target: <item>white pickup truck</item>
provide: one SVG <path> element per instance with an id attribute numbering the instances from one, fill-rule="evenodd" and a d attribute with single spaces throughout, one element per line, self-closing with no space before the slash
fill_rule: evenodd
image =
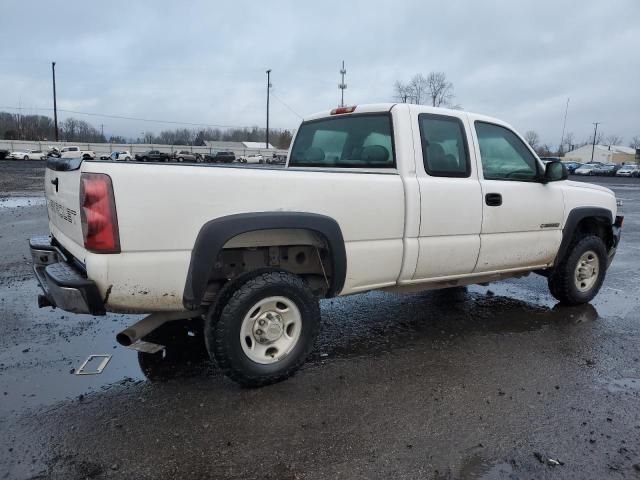
<path id="1" fill-rule="evenodd" d="M 380 289 L 397 292 L 448 288 L 538 273 L 547 277 L 551 294 L 565 305 L 589 302 L 600 288 L 619 241 L 622 222 L 613 192 L 601 186 L 568 181 L 564 164 L 550 161 L 545 167 L 528 145 L 509 125 L 494 118 L 458 111 L 403 104 L 378 104 L 339 108 L 307 117 L 297 131 L 285 168 L 266 167 L 126 163 L 49 158 L 46 175 L 50 235 L 30 240 L 35 273 L 45 293 L 39 297 L 40 306 L 54 306 L 71 312 L 104 315 L 107 311 L 151 314 L 116 337 L 123 345 L 145 346 L 151 332 L 166 322 L 201 321 L 207 350 L 226 375 L 245 386 L 258 386 L 285 379 L 299 368 L 312 347 L 320 322 L 319 299 Z"/>
<path id="2" fill-rule="evenodd" d="M 95 159 L 96 155 L 94 151 L 88 150 L 82 150 L 77 146 L 66 146 L 61 149 L 60 152 L 62 158 L 80 158 L 90 160 Z"/>

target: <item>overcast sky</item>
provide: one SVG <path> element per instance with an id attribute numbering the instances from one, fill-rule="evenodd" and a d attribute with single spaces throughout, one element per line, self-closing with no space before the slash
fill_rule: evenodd
<path id="1" fill-rule="evenodd" d="M 625 146 L 634 135 L 640 135 L 640 0 L 579 1 L 374 1 L 201 1 L 106 2 L 2 0 L 2 27 L 0 31 L 0 108 L 21 107 L 34 114 L 36 107 L 52 108 L 50 61 L 57 61 L 58 109 L 174 121 L 237 126 L 265 125 L 266 68 L 272 68 L 272 127 L 296 128 L 300 116 L 337 106 L 340 62 L 345 59 L 347 71 L 346 104 L 392 101 L 394 80 L 408 80 L 413 74 L 443 71 L 454 85 L 456 100 L 465 110 L 492 115 L 513 124 L 521 133 L 531 129 L 539 133 L 542 141 L 557 146 L 560 140 L 566 100 L 570 97 L 567 128 L 579 141 L 592 133 L 592 122 L 599 121 L 604 133 L 623 135 Z M 75 115 L 98 126 L 103 122 L 106 135 L 139 136 L 141 131 L 157 131 L 174 125 Z"/>

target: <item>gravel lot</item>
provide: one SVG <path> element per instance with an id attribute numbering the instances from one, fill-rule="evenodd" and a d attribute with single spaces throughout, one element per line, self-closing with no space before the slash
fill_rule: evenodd
<path id="1" fill-rule="evenodd" d="M 322 302 L 323 324 L 313 357 L 297 375 L 284 383 L 256 390 L 243 389 L 224 379 L 205 359 L 200 349 L 162 365 L 142 364 L 147 376 L 169 378 L 163 382 L 147 380 L 133 351 L 116 346 L 115 334 L 138 317 L 121 315 L 77 316 L 36 306 L 37 285 L 31 276 L 26 239 L 47 231 L 47 216 L 41 195 L 43 162 L 0 162 L 0 380 L 0 478 L 121 479 L 227 478 L 242 479 L 408 478 L 413 479 L 581 478 L 640 478 L 640 256 L 640 183 L 639 179 L 589 178 L 613 189 L 623 201 L 626 220 L 621 246 L 600 294 L 592 304 L 574 308 L 557 307 L 540 276 L 460 290 L 397 295 L 375 292 Z M 91 353 L 110 353 L 114 357 L 102 375 L 81 377 L 70 373 Z"/>

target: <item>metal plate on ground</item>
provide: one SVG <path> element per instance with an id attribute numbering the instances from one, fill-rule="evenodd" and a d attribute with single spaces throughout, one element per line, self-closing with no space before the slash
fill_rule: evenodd
<path id="1" fill-rule="evenodd" d="M 113 356 L 106 354 L 92 354 L 87 358 L 75 372 L 76 375 L 92 375 L 101 374 Z"/>
<path id="2" fill-rule="evenodd" d="M 144 353 L 152 354 L 157 353 L 165 349 L 164 345 L 157 344 L 150 342 L 146 342 L 140 340 L 128 346 L 127 348 L 132 349 Z"/>

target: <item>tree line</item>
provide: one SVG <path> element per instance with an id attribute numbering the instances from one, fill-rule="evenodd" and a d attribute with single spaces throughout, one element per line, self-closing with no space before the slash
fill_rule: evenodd
<path id="1" fill-rule="evenodd" d="M 150 143 L 172 145 L 202 145 L 204 141 L 266 142 L 266 129 L 257 127 L 245 128 L 232 128 L 224 129 L 214 128 L 198 129 L 178 128 L 171 130 L 164 130 L 157 134 L 150 132 L 145 132 L 135 138 L 113 135 L 106 137 L 96 128 L 86 121 L 70 117 L 58 123 L 59 139 L 66 142 L 91 143 Z M 55 137 L 55 125 L 52 118 L 41 115 L 28 115 L 0 112 L 0 139 L 9 140 L 44 141 L 53 141 Z M 269 129 L 269 143 L 281 149 L 288 149 L 293 135 L 290 130 Z"/>

